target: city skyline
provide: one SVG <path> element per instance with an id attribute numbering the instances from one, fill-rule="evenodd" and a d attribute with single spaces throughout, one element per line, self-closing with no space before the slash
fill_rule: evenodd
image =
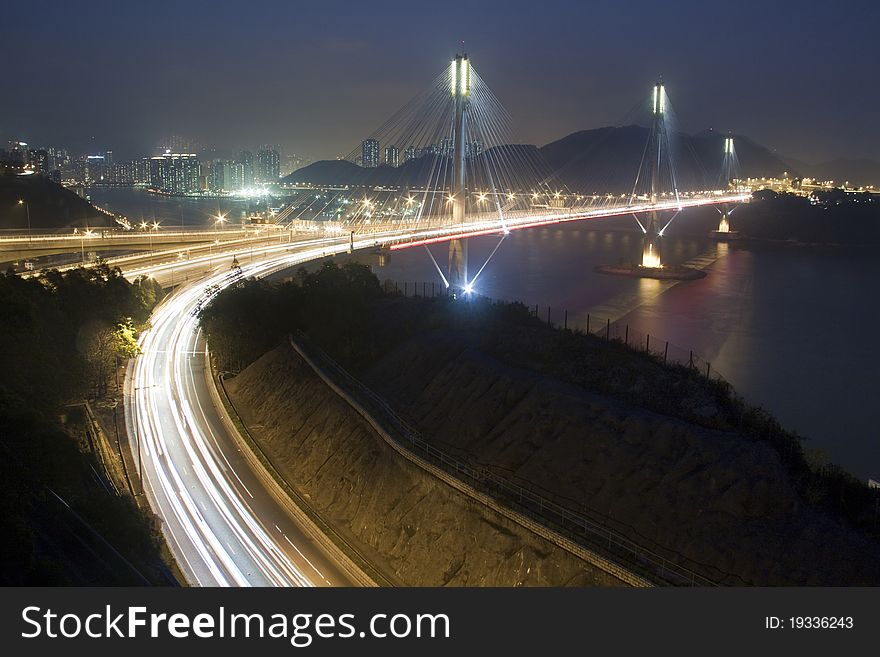
<path id="1" fill-rule="evenodd" d="M 840 8 L 807 7 L 791 3 L 741 4 L 736 12 L 686 2 L 668 11 L 637 2 L 623 8 L 583 7 L 567 2 L 552 3 L 538 12 L 521 3 L 506 3 L 503 15 L 495 3 L 480 3 L 457 22 L 455 12 L 385 1 L 366 8 L 336 2 L 317 9 L 263 1 L 243 15 L 229 7 L 190 3 L 173 11 L 161 2 L 149 9 L 92 3 L 86 7 L 57 6 L 48 16 L 24 5 L 9 9 L 11 29 L 0 50 L 19 61 L 15 93 L 0 112 L 2 136 L 42 144 L 61 144 L 73 151 L 94 152 L 111 149 L 126 158 L 149 150 L 168 132 L 184 133 L 207 146 L 234 152 L 248 145 L 270 142 L 318 160 L 348 155 L 390 114 L 425 86 L 463 42 L 490 85 L 509 108 L 522 141 L 541 145 L 577 130 L 621 123 L 659 72 L 668 83 L 683 131 L 693 133 L 710 127 L 745 134 L 785 156 L 813 162 L 843 157 L 866 158 L 880 150 L 880 140 L 871 129 L 878 91 L 865 83 L 875 66 L 869 55 L 871 17 L 878 14 L 877 7 L 856 1 Z M 121 30 L 133 20 L 146 27 L 122 43 Z M 39 43 L 41 58 L 18 57 Z"/>

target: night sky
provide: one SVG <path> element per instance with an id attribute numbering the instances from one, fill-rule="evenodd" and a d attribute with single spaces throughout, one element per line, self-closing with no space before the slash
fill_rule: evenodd
<path id="1" fill-rule="evenodd" d="M 576 130 L 620 123 L 662 72 L 682 129 L 693 133 L 708 127 L 747 135 L 785 155 L 813 162 L 842 157 L 880 157 L 880 134 L 875 123 L 880 102 L 880 3 L 872 2 L 612 2 L 399 2 L 191 1 L 89 2 L 4 2 L 0 56 L 5 67 L 3 100 L 0 104 L 0 139 L 20 138 L 32 144 L 66 146 L 77 152 L 113 149 L 120 157 L 147 154 L 165 135 L 182 134 L 207 145 L 230 150 L 267 143 L 318 159 L 346 154 L 442 70 L 462 39 L 474 66 L 513 115 L 520 139 L 540 145 Z"/>

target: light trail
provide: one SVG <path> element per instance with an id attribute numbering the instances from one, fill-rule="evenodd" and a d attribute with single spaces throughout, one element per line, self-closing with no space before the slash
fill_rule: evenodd
<path id="1" fill-rule="evenodd" d="M 126 418 L 133 441 L 132 449 L 136 454 L 138 441 L 142 452 L 144 488 L 152 508 L 162 517 L 165 537 L 187 579 L 191 584 L 226 586 L 273 585 L 298 586 L 357 583 L 341 564 L 335 563 L 303 532 L 271 489 L 266 473 L 255 472 L 242 453 L 208 391 L 204 342 L 194 310 L 209 298 L 213 289 L 221 289 L 238 279 L 228 271 L 213 272 L 176 291 L 152 313 L 152 326 L 141 338 L 142 353 L 135 361 L 127 381 Z M 310 240 L 294 246 L 266 247 L 260 261 L 241 266 L 243 276 L 259 276 L 348 249 L 347 239 L 332 241 Z M 147 272 L 128 272 L 129 277 Z M 190 266 L 206 264 L 193 261 Z"/>
<path id="2" fill-rule="evenodd" d="M 198 326 L 197 310 L 216 293 L 239 279 L 231 270 L 214 264 L 233 254 L 199 256 L 183 261 L 126 270 L 128 278 L 144 275 L 161 276 L 176 271 L 192 272 L 194 280 L 178 287 L 153 311 L 151 328 L 140 337 L 141 355 L 136 358 L 126 377 L 126 423 L 134 454 L 141 450 L 144 490 L 151 506 L 163 521 L 162 532 L 188 582 L 197 585 L 236 586 L 277 586 L 350 585 L 366 581 L 345 559 L 331 557 L 298 522 L 290 502 L 261 465 L 257 465 L 236 436 L 236 429 L 212 396 L 205 342 Z M 518 218 L 473 223 L 455 228 L 397 228 L 358 237 L 349 244 L 349 235 L 306 239 L 299 242 L 274 244 L 235 252 L 236 257 L 252 256 L 250 262 L 240 264 L 242 277 L 261 277 L 308 262 L 347 251 L 391 244 L 396 249 L 482 234 L 655 209 L 744 201 L 744 197 L 732 196 L 582 212 Z"/>
<path id="3" fill-rule="evenodd" d="M 507 217 L 504 222 L 496 220 L 492 221 L 472 222 L 455 226 L 422 231 L 422 236 L 410 240 L 400 237 L 389 246 L 390 250 L 397 250 L 467 238 L 495 234 L 506 231 L 511 231 L 591 219 L 641 213 L 650 211 L 679 210 L 686 208 L 727 203 L 741 203 L 749 201 L 750 195 L 741 194 L 704 198 L 695 198 L 666 201 L 653 204 L 647 203 L 589 210 L 578 210 L 515 218 Z"/>

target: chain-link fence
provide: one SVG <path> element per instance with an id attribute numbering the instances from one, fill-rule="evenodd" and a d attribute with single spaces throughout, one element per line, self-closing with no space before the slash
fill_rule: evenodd
<path id="1" fill-rule="evenodd" d="M 627 345 L 635 350 L 649 353 L 664 363 L 682 365 L 710 379 L 727 383 L 722 374 L 712 366 L 711 362 L 698 354 L 692 349 L 672 343 L 660 336 L 645 333 L 623 321 L 605 318 L 586 312 L 570 313 L 567 309 L 537 304 L 530 308 L 532 314 L 550 327 L 586 333 L 611 341 L 616 341 Z M 441 282 L 435 281 L 388 281 L 383 282 L 386 293 L 395 293 L 407 297 L 423 297 L 454 296 L 456 292 Z M 495 303 L 509 303 L 509 302 L 471 293 L 467 298 L 473 298 Z"/>
<path id="2" fill-rule="evenodd" d="M 579 545 L 583 545 L 631 568 L 633 572 L 645 575 L 649 580 L 674 585 L 715 586 L 717 582 L 694 569 L 705 570 L 704 565 L 693 563 L 677 552 L 663 548 L 649 549 L 585 513 L 577 511 L 530 486 L 517 482 L 470 458 L 452 455 L 425 440 L 417 429 L 404 419 L 381 397 L 357 379 L 302 334 L 295 336 L 299 346 L 306 351 L 334 382 L 358 400 L 396 438 L 399 445 L 437 466 L 449 474 Z"/>

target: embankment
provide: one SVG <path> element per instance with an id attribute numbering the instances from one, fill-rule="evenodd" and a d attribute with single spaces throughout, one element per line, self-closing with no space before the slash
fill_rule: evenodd
<path id="1" fill-rule="evenodd" d="M 490 347 L 482 337 L 466 332 L 429 333 L 414 337 L 380 359 L 365 375 L 366 382 L 418 428 L 426 440 L 455 455 L 461 455 L 519 481 L 531 482 L 557 501 L 576 510 L 587 509 L 596 518 L 651 549 L 676 559 L 717 582 L 734 585 L 851 585 L 880 583 L 880 549 L 876 542 L 808 504 L 796 493 L 778 453 L 767 444 L 729 431 L 716 430 L 607 397 L 532 370 L 510 365 L 501 360 L 510 347 L 533 354 L 540 352 L 541 331 L 510 331 L 494 334 Z M 589 371 L 590 363 L 578 363 L 579 371 Z"/>
<path id="2" fill-rule="evenodd" d="M 243 419 L 277 469 L 316 511 L 394 583 L 417 586 L 542 586 L 549 585 L 598 586 L 621 585 L 617 579 L 529 531 L 428 474 L 393 451 L 355 411 L 323 383 L 285 341 L 227 382 L 227 390 Z"/>

